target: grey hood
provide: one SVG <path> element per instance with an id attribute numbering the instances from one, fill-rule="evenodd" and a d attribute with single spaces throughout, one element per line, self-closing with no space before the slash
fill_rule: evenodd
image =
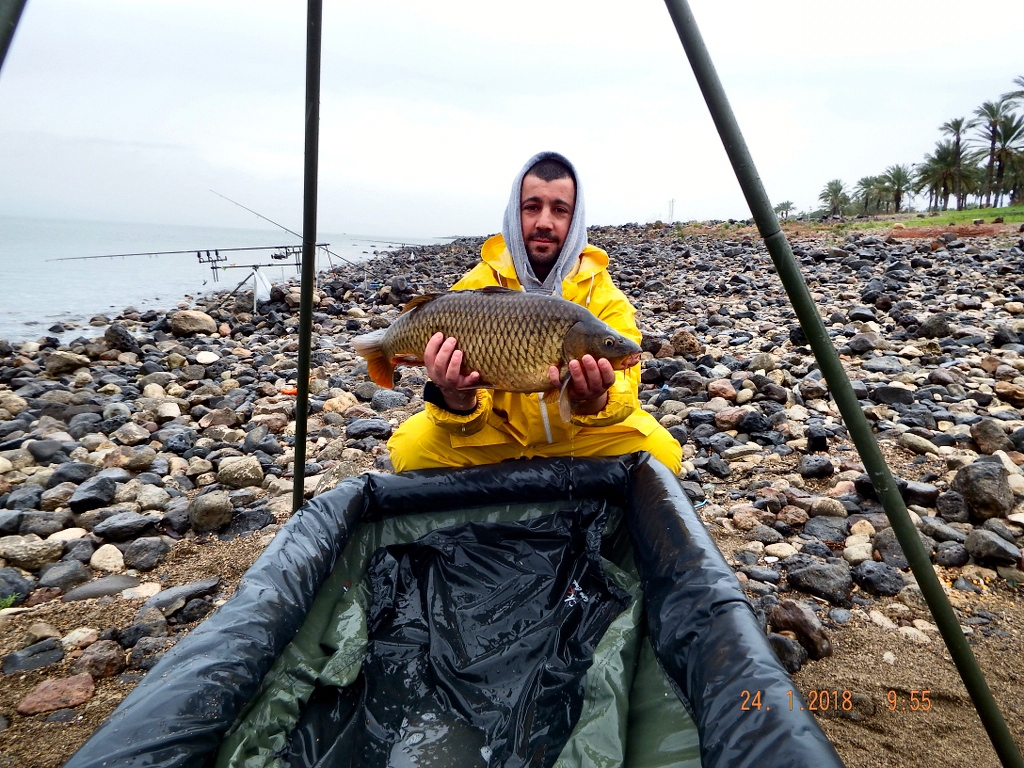
<path id="1" fill-rule="evenodd" d="M 525 292 L 538 292 L 560 296 L 562 282 L 575 265 L 578 258 L 586 246 L 587 240 L 583 191 L 579 176 L 571 162 L 561 154 L 554 152 L 541 152 L 532 157 L 523 167 L 513 183 L 511 194 L 504 216 L 502 232 L 506 246 L 512 257 L 519 281 Z M 530 262 L 522 234 L 521 213 L 521 188 L 523 179 L 534 165 L 545 159 L 552 159 L 562 163 L 572 171 L 575 185 L 575 201 L 573 218 L 560 254 L 552 269 L 543 283 L 536 276 Z"/>

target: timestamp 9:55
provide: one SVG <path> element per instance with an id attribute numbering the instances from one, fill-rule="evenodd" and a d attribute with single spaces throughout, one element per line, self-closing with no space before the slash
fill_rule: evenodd
<path id="1" fill-rule="evenodd" d="M 889 690 L 886 695 L 887 707 L 889 711 L 901 710 L 920 711 L 929 711 L 931 708 L 931 702 L 929 697 L 930 689 L 922 689 L 908 691 L 909 698 L 903 698 L 897 690 Z"/>

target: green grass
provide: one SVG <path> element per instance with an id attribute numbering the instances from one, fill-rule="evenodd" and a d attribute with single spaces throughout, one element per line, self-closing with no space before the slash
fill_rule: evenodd
<path id="1" fill-rule="evenodd" d="M 959 211 L 953 210 L 940 212 L 936 215 L 926 212 L 923 219 L 919 218 L 914 214 L 908 217 L 901 216 L 899 220 L 908 226 L 921 225 L 971 225 L 975 219 L 981 219 L 987 224 L 992 223 L 993 218 L 1002 217 L 1007 224 L 1024 222 L 1024 205 L 1017 205 L 1008 207 L 985 209 L 972 209 Z"/>
<path id="2" fill-rule="evenodd" d="M 15 595 L 11 595 L 6 597 L 0 598 L 0 610 L 12 607 L 15 601 L 16 597 Z"/>

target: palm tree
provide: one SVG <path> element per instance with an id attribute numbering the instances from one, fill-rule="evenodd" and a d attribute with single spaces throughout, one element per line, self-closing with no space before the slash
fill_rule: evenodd
<path id="1" fill-rule="evenodd" d="M 877 182 L 876 177 L 868 176 L 860 179 L 855 186 L 856 193 L 855 198 L 859 200 L 862 204 L 864 213 L 867 213 L 871 198 L 875 191 L 877 186 Z"/>
<path id="2" fill-rule="evenodd" d="M 884 181 L 890 189 L 893 202 L 895 206 L 895 212 L 899 214 L 903 198 L 910 195 L 912 191 L 913 180 L 910 168 L 905 165 L 898 164 L 888 167 L 883 175 Z"/>
<path id="3" fill-rule="evenodd" d="M 991 207 L 993 189 L 996 145 L 998 138 L 999 121 L 1009 113 L 1009 104 L 1003 97 L 998 100 L 985 102 L 975 110 L 975 114 L 978 118 L 977 125 L 983 145 L 988 143 L 988 163 L 986 171 L 985 200 L 985 207 Z"/>
<path id="4" fill-rule="evenodd" d="M 954 142 L 946 140 L 936 143 L 934 154 L 926 154 L 924 161 L 916 168 L 914 186 L 914 191 L 918 193 L 925 189 L 929 190 L 929 210 L 948 209 L 949 196 L 954 191 L 958 177 L 959 160 Z"/>
<path id="5" fill-rule="evenodd" d="M 943 124 L 940 129 L 944 135 L 948 135 L 953 138 L 954 168 L 954 188 L 957 210 L 961 210 L 964 202 L 963 187 L 963 163 L 964 155 L 962 143 L 965 132 L 975 127 L 975 122 L 966 120 L 966 118 L 955 118 Z"/>
<path id="6" fill-rule="evenodd" d="M 1004 94 L 1001 99 L 1008 102 L 1015 102 L 1020 101 L 1024 105 L 1024 76 L 1018 76 L 1013 81 L 1017 89 Z"/>
<path id="7" fill-rule="evenodd" d="M 999 208 L 1004 189 L 1003 182 L 1007 166 L 1014 157 L 1024 152 L 1024 118 L 1010 113 L 1000 120 L 997 130 L 997 145 L 994 155 L 997 165 L 995 185 L 995 206 Z"/>
<path id="8" fill-rule="evenodd" d="M 774 211 L 782 216 L 783 219 L 788 219 L 789 213 L 796 207 L 792 201 L 783 201 L 775 206 Z"/>
<path id="9" fill-rule="evenodd" d="M 839 179 L 835 179 L 827 183 L 817 198 L 829 207 L 831 216 L 840 215 L 842 207 L 848 200 L 848 196 L 845 191 L 843 182 Z"/>

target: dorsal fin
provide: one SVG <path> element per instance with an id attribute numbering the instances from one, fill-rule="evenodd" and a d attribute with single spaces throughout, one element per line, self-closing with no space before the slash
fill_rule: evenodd
<path id="1" fill-rule="evenodd" d="M 517 293 L 521 292 L 502 286 L 486 286 L 476 290 L 483 293 L 508 293 L 513 292 Z"/>
<path id="2" fill-rule="evenodd" d="M 413 298 L 406 303 L 403 307 L 400 314 L 405 314 L 434 300 L 447 294 L 443 293 L 428 293 Z"/>

